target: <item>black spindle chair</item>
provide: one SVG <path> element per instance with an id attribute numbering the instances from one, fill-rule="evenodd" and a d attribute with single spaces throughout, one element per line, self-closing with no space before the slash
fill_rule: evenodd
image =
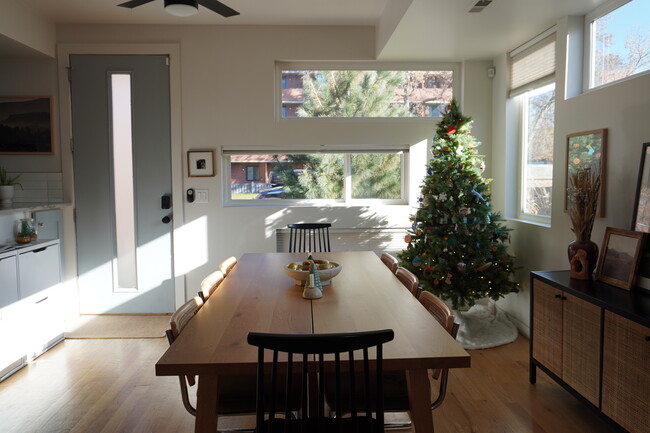
<path id="1" fill-rule="evenodd" d="M 288 225 L 290 231 L 289 252 L 330 252 L 330 242 L 329 233 L 330 223 L 298 223 Z"/>
<path id="2" fill-rule="evenodd" d="M 393 330 L 381 330 L 351 333 L 329 334 L 272 334 L 252 332 L 248 334 L 248 343 L 258 348 L 256 433 L 330 433 L 334 432 L 377 433 L 384 432 L 382 370 L 382 345 L 394 338 Z M 294 367 L 300 370 L 300 410 L 296 419 L 286 408 L 282 417 L 276 417 L 276 407 L 282 405 L 275 399 L 284 393 L 286 399 L 291 398 L 291 391 L 285 391 L 294 389 L 291 382 L 295 378 Z M 356 395 L 360 385 L 354 382 L 358 376 L 365 391 L 365 400 L 374 402 L 375 418 L 369 408 L 364 414 L 358 414 L 355 399 L 348 399 L 351 407 L 341 408 L 342 394 Z M 350 417 L 325 417 L 325 380 L 334 382 L 337 396 L 337 414 L 349 413 Z M 266 349 L 272 351 L 270 390 L 265 389 L 269 384 L 264 362 Z M 310 413 L 308 409 L 308 394 L 317 401 L 310 407 L 317 408 L 317 413 Z M 375 347 L 376 353 L 375 361 L 371 363 L 368 352 L 370 347 Z M 280 374 L 287 379 L 284 387 L 277 384 Z M 355 351 L 363 351 L 363 359 L 354 360 Z M 268 419 L 265 418 L 265 402 L 268 408 Z M 347 362 L 341 361 L 341 354 L 347 357 Z M 333 370 L 328 364 L 333 356 Z M 346 385 L 342 384 L 344 376 L 348 380 Z M 294 355 L 298 355 L 298 362 L 294 362 Z M 280 362 L 278 353 L 284 353 Z M 359 375 L 355 374 L 356 369 L 361 369 Z M 279 369 L 280 363 L 285 368 Z M 285 402 L 284 407 L 291 406 Z"/>

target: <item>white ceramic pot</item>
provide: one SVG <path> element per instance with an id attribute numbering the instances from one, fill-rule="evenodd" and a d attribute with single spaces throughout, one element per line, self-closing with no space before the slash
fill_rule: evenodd
<path id="1" fill-rule="evenodd" d="M 12 202 L 14 195 L 14 185 L 0 185 L 0 207 L 7 208 L 12 206 Z"/>

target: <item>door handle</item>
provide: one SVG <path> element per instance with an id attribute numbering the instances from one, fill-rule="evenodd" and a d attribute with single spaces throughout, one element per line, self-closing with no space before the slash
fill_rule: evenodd
<path id="1" fill-rule="evenodd" d="M 168 224 L 173 218 L 172 214 L 168 214 L 170 215 L 167 215 L 162 218 L 162 222 L 166 224 Z"/>

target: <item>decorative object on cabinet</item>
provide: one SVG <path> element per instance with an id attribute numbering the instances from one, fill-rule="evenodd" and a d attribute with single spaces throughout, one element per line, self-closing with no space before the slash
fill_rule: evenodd
<path id="1" fill-rule="evenodd" d="M 568 211 L 576 239 L 568 245 L 568 255 L 572 278 L 585 280 L 590 278 L 596 266 L 598 258 L 598 246 L 591 239 L 591 235 L 598 204 L 599 191 L 601 186 L 600 181 L 600 174 L 591 171 L 591 167 L 577 169 L 571 174 L 570 185 L 567 191 L 567 195 L 570 205 Z M 577 256 L 580 251 L 584 253 Z"/>
<path id="2" fill-rule="evenodd" d="M 631 230 L 648 233 L 650 233 L 650 162 L 646 163 L 646 159 L 650 159 L 650 143 L 644 143 L 642 149 L 635 200 Z M 639 276 L 650 278 L 650 245 L 648 245 L 650 237 L 646 236 L 646 240 L 640 260 L 638 272 Z"/>
<path id="3" fill-rule="evenodd" d="M 51 97 L 34 97 L 2 96 L 0 100 L 0 128 L 6 133 L 0 134 L 0 154 L 53 154 L 51 107 Z"/>
<path id="4" fill-rule="evenodd" d="M 567 135 L 567 164 L 566 177 L 567 181 L 565 199 L 565 211 L 568 212 L 571 208 L 572 204 L 569 195 L 569 180 L 576 171 L 589 168 L 591 171 L 599 176 L 601 185 L 599 197 L 599 201 L 600 211 L 598 216 L 604 217 L 606 208 L 605 204 L 606 166 L 607 129 L 599 129 L 590 131 L 575 133 Z"/>
<path id="5" fill-rule="evenodd" d="M 15 236 L 16 243 L 23 244 L 31 242 L 37 239 L 37 232 L 35 224 L 33 218 L 23 218 L 16 221 Z"/>
<path id="6" fill-rule="evenodd" d="M 603 420 L 615 426 L 615 431 L 628 431 L 632 433 L 648 432 L 650 427 L 650 371 L 646 361 L 650 355 L 650 293 L 636 290 L 628 292 L 597 280 L 583 281 L 571 279 L 568 271 L 536 271 L 531 273 L 530 380 L 534 385 L 538 368 L 582 402 L 601 415 Z"/>
<path id="7" fill-rule="evenodd" d="M 209 177 L 214 176 L 214 156 L 213 151 L 188 151 L 188 177 Z"/>
<path id="8" fill-rule="evenodd" d="M 607 227 L 604 239 L 596 276 L 598 280 L 628 290 L 634 285 L 636 278 L 638 261 L 642 244 L 644 240 L 644 233 L 633 231 Z"/>
<path id="9" fill-rule="evenodd" d="M 15 186 L 17 185 L 23 188 L 21 184 L 16 181 L 20 178 L 20 174 L 14 176 L 10 176 L 4 167 L 0 167 L 0 207 L 11 207 L 14 195 Z"/>

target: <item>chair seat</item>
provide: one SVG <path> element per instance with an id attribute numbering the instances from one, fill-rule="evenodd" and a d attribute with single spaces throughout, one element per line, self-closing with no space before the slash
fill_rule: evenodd
<path id="1" fill-rule="evenodd" d="M 219 396 L 219 414 L 225 415 L 250 413 L 252 414 L 256 412 L 256 374 L 248 375 L 227 375 L 219 376 L 218 382 Z M 300 377 L 297 373 L 293 378 L 290 406 L 290 410 L 298 410 L 300 406 Z M 285 399 L 284 388 L 286 377 L 285 375 L 279 375 L 277 381 L 278 393 L 280 397 L 277 401 L 277 406 L 275 410 L 284 411 L 284 403 Z M 265 377 L 265 388 L 270 390 L 270 376 L 267 381 Z M 268 396 L 265 396 L 265 410 L 268 410 Z"/>
<path id="2" fill-rule="evenodd" d="M 406 371 L 384 371 L 383 376 L 384 411 L 408 411 L 410 407 L 409 402 Z M 333 381 L 326 380 L 325 385 L 325 399 L 333 410 L 336 406 L 336 397 L 335 387 Z M 363 386 L 359 386 L 356 393 L 356 402 L 357 410 L 361 411 L 365 411 L 367 402 L 364 396 L 364 391 Z M 349 398 L 349 394 L 346 389 L 343 389 L 341 403 L 341 407 L 346 408 L 350 408 Z M 355 381 L 359 384 L 363 384 L 363 374 L 357 373 Z M 347 373 L 342 372 L 342 383 L 348 383 L 348 377 Z M 370 384 L 370 392 L 375 394 L 375 383 L 371 379 Z M 370 403 L 370 410 L 374 411 L 376 409 L 373 400 Z"/>
<path id="3" fill-rule="evenodd" d="M 289 424 L 287 431 L 285 427 L 286 420 L 282 418 L 278 418 L 265 421 L 263 430 L 258 433 L 302 433 L 306 432 L 311 433 L 368 433 L 376 431 L 377 425 L 377 420 L 371 417 L 361 416 L 354 418 L 326 418 L 304 420 L 304 427 L 303 420 L 297 419 L 288 420 Z"/>

